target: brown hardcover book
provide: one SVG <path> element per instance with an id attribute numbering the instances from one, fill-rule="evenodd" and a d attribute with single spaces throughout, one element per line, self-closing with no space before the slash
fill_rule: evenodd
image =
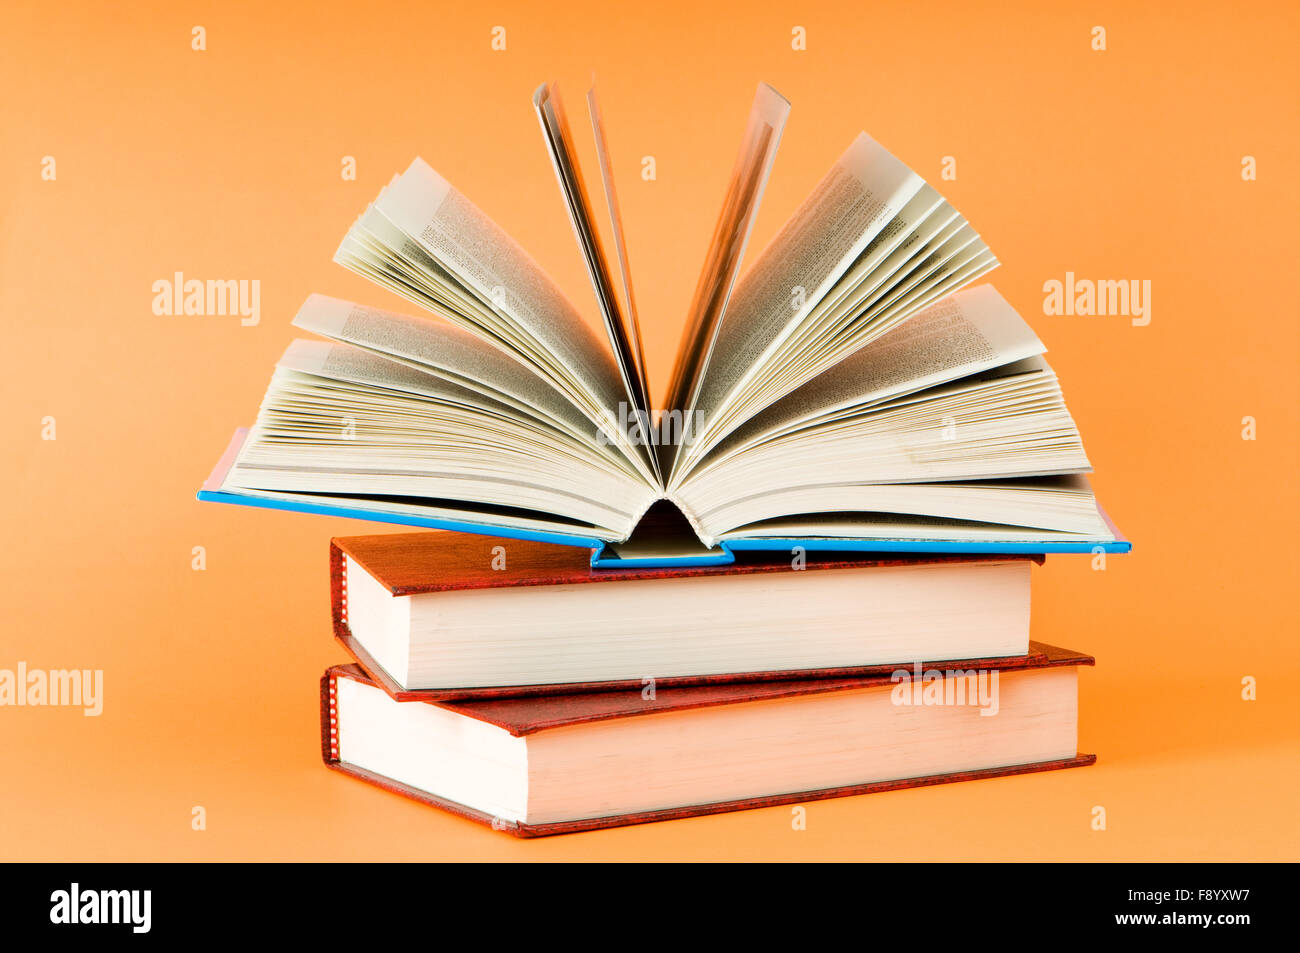
<path id="1" fill-rule="evenodd" d="M 933 555 L 890 558 L 828 554 L 741 553 L 733 565 L 690 568 L 592 569 L 586 551 L 534 542 L 429 532 L 336 538 L 330 548 L 332 623 L 337 639 L 378 685 L 397 700 L 445 700 L 639 690 L 651 676 L 661 688 L 724 683 L 875 676 L 918 658 L 990 661 L 1029 651 L 1029 568 L 1043 556 Z"/>
<path id="2" fill-rule="evenodd" d="M 1035 642 L 1028 657 L 1003 660 L 996 669 L 904 666 L 889 675 L 671 687 L 552 696 L 418 702 L 395 702 L 357 665 L 331 667 L 321 680 L 322 755 L 329 768 L 525 838 L 958 781 L 1090 765 L 1096 757 L 1077 753 L 1077 666 L 1094 664 L 1092 657 Z"/>

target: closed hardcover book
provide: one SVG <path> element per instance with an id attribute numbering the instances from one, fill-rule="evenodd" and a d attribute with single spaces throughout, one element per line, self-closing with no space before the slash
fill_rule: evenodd
<path id="1" fill-rule="evenodd" d="M 1092 764 L 1095 756 L 1077 752 L 1077 666 L 1094 664 L 1092 657 L 1034 642 L 1029 653 L 991 669 L 902 666 L 893 674 L 843 679 L 809 679 L 660 688 L 537 697 L 399 703 L 355 665 L 332 667 L 321 680 L 322 755 L 328 766 L 381 787 L 525 838 L 951 782 L 1020 774 Z"/>
<path id="2" fill-rule="evenodd" d="M 330 543 L 332 619 L 336 637 L 378 685 L 397 700 L 440 700 L 636 689 L 652 680 L 661 687 L 819 677 L 858 677 L 883 673 L 916 659 L 989 660 L 1025 655 L 1029 649 L 1030 568 L 1043 557 L 939 554 L 904 559 L 805 553 L 747 553 L 730 565 L 666 570 L 661 568 L 593 569 L 581 551 L 529 541 L 482 538 L 433 532 L 339 538 Z"/>

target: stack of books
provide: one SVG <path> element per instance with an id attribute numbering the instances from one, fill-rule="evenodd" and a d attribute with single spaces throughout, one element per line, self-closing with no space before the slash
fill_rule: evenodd
<path id="1" fill-rule="evenodd" d="M 457 538 L 453 533 L 419 533 L 334 539 L 330 549 L 334 631 L 357 663 L 330 668 L 321 682 L 322 752 L 330 768 L 526 837 L 943 782 L 1088 764 L 1094 758 L 1077 753 L 1077 668 L 1093 659 L 1029 640 L 1030 557 L 939 555 L 891 559 L 810 557 L 799 564 L 773 553 L 742 557 L 730 566 L 683 569 L 592 569 L 581 551 L 537 542 Z"/>
<path id="2" fill-rule="evenodd" d="M 790 105 L 768 86 L 759 86 L 662 407 L 653 408 L 607 141 L 593 89 L 587 98 L 617 267 L 612 267 L 557 91 L 544 84 L 532 100 L 607 333 L 603 342 L 534 261 L 480 210 L 420 159 L 390 183 L 347 233 L 335 260 L 434 313 L 430 320 L 312 294 L 293 322 L 328 341 L 295 340 L 279 362 L 253 428 L 238 431 L 199 498 L 404 524 L 442 531 L 335 539 L 330 546 L 334 632 L 356 663 L 330 669 L 322 680 L 322 751 L 329 766 L 508 831 L 529 836 L 1092 763 L 1077 751 L 1077 668 L 1092 658 L 1029 640 L 1030 567 L 1051 552 L 1125 552 L 1129 547 L 1099 508 L 1084 474 L 1092 469 L 1040 340 L 991 285 L 967 286 L 998 263 L 977 233 L 933 188 L 865 134 L 857 138 L 743 278 L 738 273 Z"/>

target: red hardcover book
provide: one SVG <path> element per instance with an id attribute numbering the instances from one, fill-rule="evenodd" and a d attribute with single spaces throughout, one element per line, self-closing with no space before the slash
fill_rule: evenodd
<path id="1" fill-rule="evenodd" d="M 332 622 L 337 639 L 378 685 L 397 700 L 445 700 L 640 689 L 648 677 L 664 688 L 721 683 L 874 676 L 917 658 L 989 660 L 1026 654 L 1029 646 L 1029 568 L 1043 556 L 944 554 L 891 558 L 818 554 L 740 553 L 732 565 L 678 569 L 646 568 L 593 569 L 581 550 L 533 542 L 430 532 L 333 539 L 330 551 Z"/>
<path id="2" fill-rule="evenodd" d="M 1090 765 L 1096 757 L 1077 753 L 1077 666 L 1094 664 L 1090 656 L 1034 642 L 1029 656 L 1002 661 L 997 669 L 904 667 L 889 675 L 843 679 L 805 679 L 547 696 L 431 702 L 395 702 L 356 665 L 331 667 L 321 680 L 322 754 L 327 766 L 381 787 L 525 838 L 959 781 Z"/>

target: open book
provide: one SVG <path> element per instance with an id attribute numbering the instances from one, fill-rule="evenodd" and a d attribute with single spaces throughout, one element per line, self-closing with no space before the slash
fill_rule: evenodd
<path id="1" fill-rule="evenodd" d="M 965 287 L 998 263 L 978 234 L 935 190 L 865 133 L 857 137 L 744 275 L 739 270 L 789 110 L 788 102 L 766 84 L 758 88 L 662 405 L 653 404 L 605 133 L 593 89 L 587 102 L 614 253 L 607 251 L 556 88 L 548 84 L 532 100 L 607 333 L 603 341 L 528 254 L 444 178 L 418 158 L 383 190 L 347 233 L 334 259 L 432 313 L 432 318 L 397 314 L 314 294 L 292 323 L 327 340 L 295 340 L 280 359 L 253 428 L 238 433 L 199 498 L 591 546 L 600 564 L 727 561 L 735 549 L 808 549 L 1033 552 L 1128 549 L 1100 511 L 1083 474 L 1092 469 L 1040 340 L 991 285 Z"/>

